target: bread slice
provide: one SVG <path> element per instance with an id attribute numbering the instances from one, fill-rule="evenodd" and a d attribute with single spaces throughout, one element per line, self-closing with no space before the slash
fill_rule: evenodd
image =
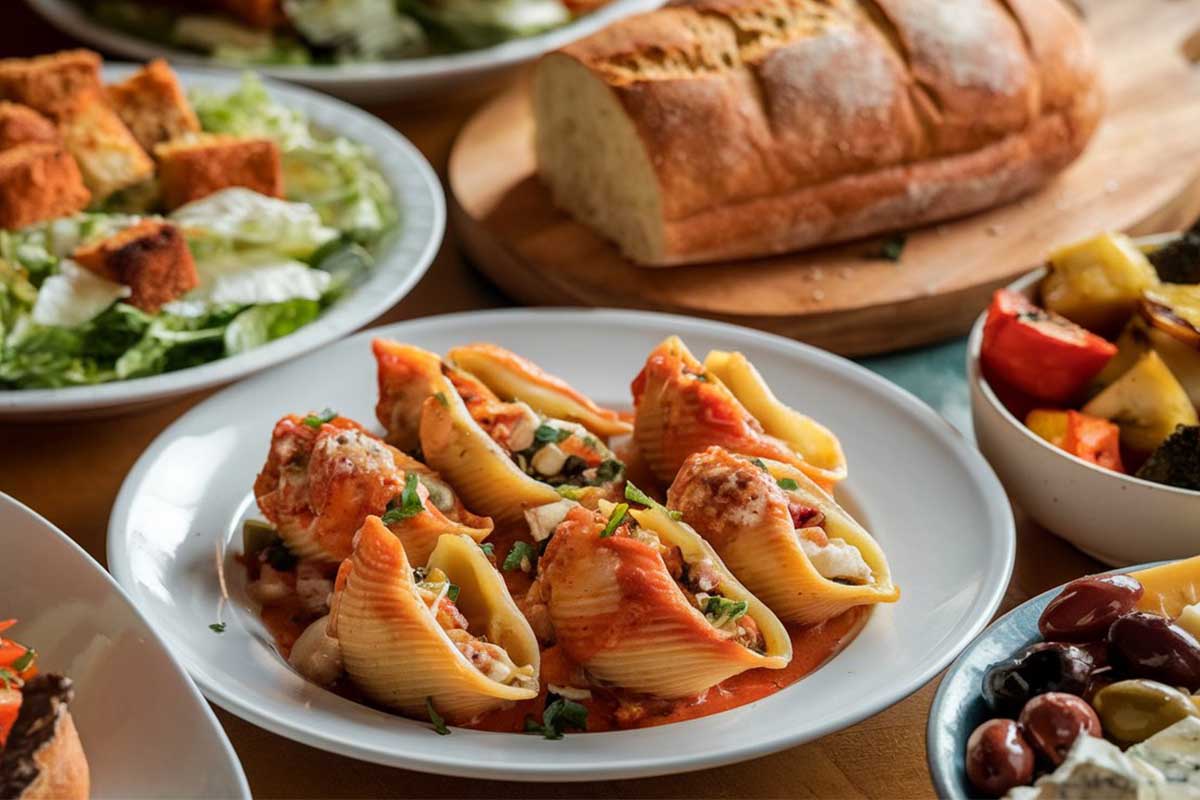
<path id="1" fill-rule="evenodd" d="M 71 681 L 58 675 L 39 675 L 29 680 L 22 689 L 23 703 L 6 745 L 0 753 L 0 797 L 22 800 L 88 800 L 90 786 L 90 771 L 79 736 L 68 708 L 73 692 Z"/>
<path id="2" fill-rule="evenodd" d="M 1102 101 L 1095 59 L 1082 24 L 1061 0 L 693 0 L 625 20 L 541 60 L 533 84 L 539 172 L 559 206 L 615 242 L 628 257 L 643 265 L 662 266 L 775 254 L 915 226 L 973 212 L 1014 199 L 1044 184 L 1082 152 L 1098 122 Z"/>

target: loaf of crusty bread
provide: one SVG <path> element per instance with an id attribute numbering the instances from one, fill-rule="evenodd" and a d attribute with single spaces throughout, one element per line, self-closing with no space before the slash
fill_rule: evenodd
<path id="1" fill-rule="evenodd" d="M 1042 185 L 1081 153 L 1099 121 L 1103 103 L 1093 48 L 1078 16 L 1061 0 L 692 0 L 627 19 L 543 59 L 536 69 L 534 91 L 539 171 L 558 205 L 617 244 L 628 257 L 643 265 L 662 266 L 773 254 L 908 228 L 977 211 L 1014 199 Z"/>

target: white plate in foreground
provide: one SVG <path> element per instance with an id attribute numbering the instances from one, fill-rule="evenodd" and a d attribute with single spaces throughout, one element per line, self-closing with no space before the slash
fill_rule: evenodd
<path id="1" fill-rule="evenodd" d="M 134 467 L 121 490 L 109 525 L 108 554 L 111 569 L 214 702 L 263 727 L 313 746 L 383 764 L 459 776 L 555 781 L 623 778 L 685 771 L 743 760 L 801 743 L 850 725 L 902 699 L 934 677 L 987 623 L 1000 601 L 1011 573 L 1015 544 L 1012 515 L 1000 485 L 985 462 L 951 427 L 909 394 L 846 360 L 782 338 L 725 324 L 650 313 L 571 309 L 480 312 L 429 318 L 371 330 L 223 391 L 198 405 L 161 434 Z M 450 736 L 436 736 L 427 723 L 411 721 L 357 704 L 304 681 L 278 656 L 246 595 L 244 572 L 236 561 L 242 518 L 257 515 L 250 486 L 265 457 L 273 424 L 286 413 L 331 407 L 374 428 L 376 388 L 370 337 L 387 336 L 443 353 L 455 344 L 490 340 L 531 358 L 604 404 L 628 407 L 630 382 L 655 344 L 676 333 L 699 355 L 713 348 L 741 350 L 757 365 L 781 398 L 830 426 L 843 440 L 851 473 L 840 495 L 858 509 L 886 551 L 903 596 L 897 605 L 879 608 L 853 643 L 817 672 L 769 698 L 703 719 L 634 731 L 569 735 L 563 740 L 455 729 Z M 217 564 L 224 565 L 231 600 L 223 604 Z M 207 627 L 219 619 L 228 623 L 226 633 L 217 636 Z"/>
<path id="2" fill-rule="evenodd" d="M 92 798 L 182 798 L 195 797 L 250 798 L 251 794 L 237 757 L 210 708 L 156 634 L 105 570 L 54 526 L 27 507 L 0 492 L 0 617 L 20 620 L 6 635 L 38 651 L 38 666 L 42 671 L 64 674 L 75 683 L 75 697 L 70 706 L 89 763 Z"/>
<path id="3" fill-rule="evenodd" d="M 340 338 L 368 324 L 404 297 L 425 273 L 441 243 L 445 226 L 444 196 L 436 174 L 420 152 L 397 131 L 374 116 L 335 99 L 305 89 L 264 81 L 271 96 L 305 115 L 320 131 L 342 136 L 366 146 L 391 189 L 400 214 L 399 227 L 370 248 L 376 262 L 368 277 L 325 310 L 317 320 L 289 335 L 248 352 L 182 370 L 144 378 L 97 385 L 54 389 L 0 390 L 0 420 L 32 418 L 68 418 L 109 415 L 241 378 Z M 184 87 L 234 91 L 240 83 L 240 73 L 183 69 L 178 72 Z M 130 65 L 105 66 L 104 80 L 118 81 L 136 68 Z"/>
<path id="4" fill-rule="evenodd" d="M 514 39 L 486 48 L 424 57 L 332 65 L 250 65 L 253 69 L 275 78 L 305 85 L 357 103 L 380 103 L 462 86 L 488 73 L 521 64 L 598 31 L 624 16 L 654 9 L 664 4 L 665 0 L 613 0 L 603 7 L 568 24 L 538 35 Z M 166 58 L 175 63 L 204 66 L 223 66 L 218 62 L 202 54 L 141 38 L 104 25 L 88 15 L 72 0 L 29 0 L 29 5 L 53 25 L 85 42 L 107 51 L 137 59 Z M 224 64 L 238 69 L 242 65 Z"/>

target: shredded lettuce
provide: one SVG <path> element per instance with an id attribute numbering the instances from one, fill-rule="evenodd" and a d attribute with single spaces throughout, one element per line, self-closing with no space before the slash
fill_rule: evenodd
<path id="1" fill-rule="evenodd" d="M 415 0 L 413 4 L 414 12 L 447 33 L 451 39 L 461 47 L 478 48 L 490 46 L 506 40 L 532 35 L 566 24 L 570 19 L 570 13 L 561 0 Z"/>
<path id="2" fill-rule="evenodd" d="M 315 320 L 320 312 L 321 305 L 313 300 L 294 299 L 284 302 L 254 306 L 243 311 L 231 321 L 224 333 L 225 352 L 232 354 L 244 352 L 291 333 Z"/>
<path id="3" fill-rule="evenodd" d="M 193 252 L 199 255 L 244 247 L 263 248 L 282 255 L 299 258 L 306 258 L 327 242 L 338 238 L 338 231 L 323 224 L 319 215 L 312 206 L 301 202 L 290 202 L 263 195 L 246 188 L 230 187 L 182 206 L 171 213 L 170 219 L 186 229 Z"/>
<path id="4" fill-rule="evenodd" d="M 395 0 L 284 0 L 284 10 L 291 23 L 310 43 L 334 50 L 338 61 L 373 60 L 409 57 L 426 53 L 429 45 L 425 33 L 416 20 L 400 11 Z"/>

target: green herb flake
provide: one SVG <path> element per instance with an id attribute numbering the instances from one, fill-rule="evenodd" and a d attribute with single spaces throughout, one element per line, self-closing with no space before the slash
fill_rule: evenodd
<path id="1" fill-rule="evenodd" d="M 579 487 L 564 484 L 554 488 L 556 492 L 565 499 L 578 501 L 582 498 L 583 493 Z"/>
<path id="2" fill-rule="evenodd" d="M 882 258 L 894 262 L 899 262 L 904 249 L 907 243 L 907 235 L 903 233 L 898 233 L 885 240 L 882 244 L 878 254 Z"/>
<path id="3" fill-rule="evenodd" d="M 303 419 L 303 424 L 312 428 L 317 429 L 338 417 L 338 412 L 332 409 L 326 408 L 318 414 L 310 414 Z"/>
<path id="4" fill-rule="evenodd" d="M 683 519 L 683 513 L 680 511 L 671 509 L 667 509 L 666 512 L 671 519 L 675 521 L 679 521 Z"/>
<path id="5" fill-rule="evenodd" d="M 531 571 L 536 560 L 536 552 L 532 545 L 524 541 L 516 541 L 508 553 L 502 565 L 504 571 L 519 570 L 527 572 Z"/>
<path id="6" fill-rule="evenodd" d="M 627 482 L 625 486 L 624 495 L 626 500 L 648 507 L 653 508 L 658 505 L 653 499 L 631 482 Z"/>
<path id="7" fill-rule="evenodd" d="M 433 726 L 434 731 L 439 735 L 449 735 L 451 732 L 447 726 L 444 719 L 436 710 L 433 705 L 432 697 L 426 697 L 426 708 L 429 719 Z"/>
<path id="8" fill-rule="evenodd" d="M 757 467 L 764 472 L 769 472 L 768 468 L 764 461 L 760 458 L 750 458 L 750 463 Z"/>
<path id="9" fill-rule="evenodd" d="M 713 596 L 706 599 L 704 610 L 705 615 L 715 622 L 733 622 L 748 613 L 748 601 L 735 601 L 722 596 Z"/>
<path id="10" fill-rule="evenodd" d="M 386 525 L 392 525 L 406 520 L 423 512 L 425 508 L 418 491 L 420 483 L 418 475 L 414 472 L 410 472 L 406 477 L 403 491 L 398 501 L 394 498 L 381 518 L 382 522 Z"/>
<path id="11" fill-rule="evenodd" d="M 614 459 L 606 459 L 597 467 L 596 476 L 592 482 L 592 485 L 602 485 L 617 479 L 623 473 L 625 468 L 623 463 Z"/>
<path id="12" fill-rule="evenodd" d="M 534 436 L 535 442 L 539 444 L 557 444 L 571 437 L 572 431 L 555 427 L 546 423 L 541 423 L 535 431 Z"/>
<path id="13" fill-rule="evenodd" d="M 226 623 L 222 622 L 214 623 L 208 626 L 210 630 L 218 634 L 224 633 L 226 629 Z"/>
<path id="14" fill-rule="evenodd" d="M 531 716 L 526 717 L 524 729 L 526 733 L 538 734 L 549 740 L 558 740 L 563 738 L 564 730 L 568 728 L 585 732 L 587 728 L 588 709 L 580 703 L 549 693 L 541 722 Z"/>
<path id="15" fill-rule="evenodd" d="M 604 538 L 612 536 L 625 518 L 629 509 L 629 505 L 625 503 L 621 503 L 614 508 L 605 527 L 600 534 L 600 538 Z"/>
<path id="16" fill-rule="evenodd" d="M 456 602 L 460 594 L 460 588 L 457 584 L 450 583 L 447 592 L 448 599 L 452 602 Z"/>
<path id="17" fill-rule="evenodd" d="M 23 672 L 29 668 L 36 657 L 36 651 L 30 648 L 21 656 L 12 662 L 11 667 L 18 674 Z"/>
<path id="18" fill-rule="evenodd" d="M 4 689 L 10 689 L 20 684 L 20 680 L 18 676 L 10 670 L 0 666 L 0 684 L 2 684 Z"/>
<path id="19" fill-rule="evenodd" d="M 490 543 L 485 543 L 479 544 L 480 550 L 489 558 L 494 556 L 494 544 L 489 542 Z"/>
<path id="20" fill-rule="evenodd" d="M 442 392 L 437 392 L 434 396 L 439 403 L 445 408 L 449 408 L 449 401 L 446 395 Z"/>
<path id="21" fill-rule="evenodd" d="M 777 479 L 777 485 L 782 489 L 789 491 L 793 491 L 799 488 L 798 482 L 791 478 L 786 477 Z"/>

